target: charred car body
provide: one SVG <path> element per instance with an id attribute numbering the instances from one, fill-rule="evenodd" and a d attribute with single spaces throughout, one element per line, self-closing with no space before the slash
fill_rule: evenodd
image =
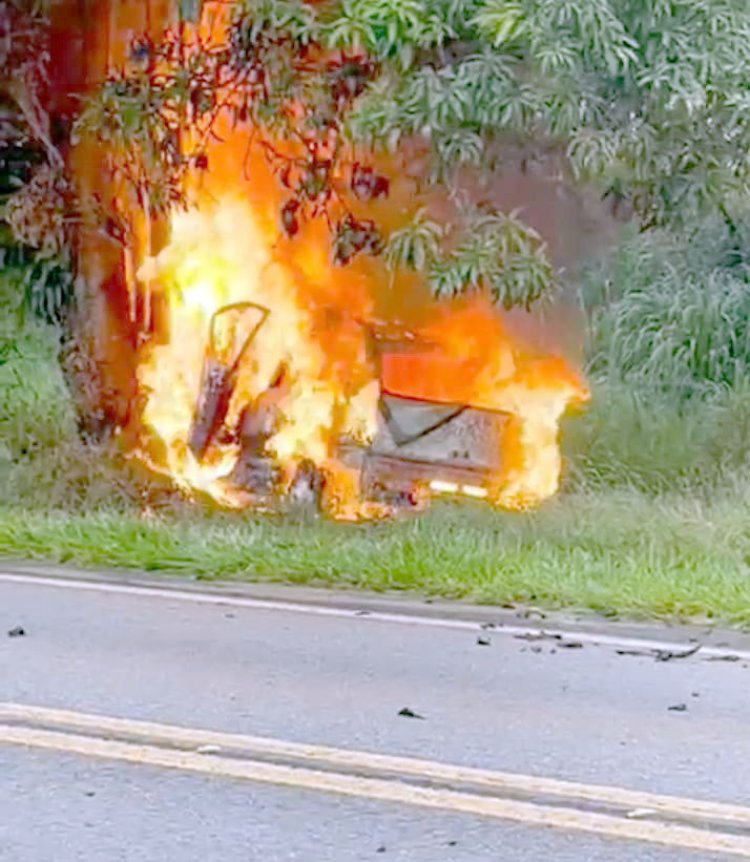
<path id="1" fill-rule="evenodd" d="M 376 429 L 365 442 L 341 436 L 332 443 L 334 460 L 358 475 L 358 497 L 392 508 L 419 509 L 435 494 L 460 495 L 496 502 L 513 481 L 514 465 L 507 459 L 534 457 L 535 445 L 524 452 L 524 438 L 529 431 L 512 410 L 513 396 L 508 401 L 510 409 L 503 410 L 490 403 L 457 401 L 446 382 L 463 371 L 443 355 L 440 344 L 402 327 L 361 322 L 378 389 Z M 287 499 L 320 505 L 327 478 L 325 468 L 307 459 L 296 464 L 292 475 L 274 458 L 269 444 L 280 423 L 289 382 L 289 369 L 282 362 L 267 389 L 243 406 L 233 426 L 227 419 L 240 367 L 252 355 L 255 337 L 269 315 L 269 310 L 249 301 L 220 308 L 211 319 L 209 342 L 188 447 L 199 462 L 208 456 L 213 446 L 233 443 L 238 449 L 236 464 L 226 480 L 233 488 L 243 489 L 254 501 Z M 222 350 L 219 341 L 220 322 L 235 322 L 249 312 L 254 319 L 231 351 Z M 569 403 L 588 398 L 586 387 L 576 378 L 560 404 L 547 412 L 554 415 L 552 449 L 559 459 L 556 440 L 557 418 Z M 556 485 L 560 463 L 542 465 Z M 523 489 L 513 505 L 524 505 Z M 523 463 L 521 473 L 529 474 L 530 464 Z M 558 382 L 555 392 L 559 402 L 561 389 Z M 515 445 L 507 445 L 509 436 L 515 437 Z"/>

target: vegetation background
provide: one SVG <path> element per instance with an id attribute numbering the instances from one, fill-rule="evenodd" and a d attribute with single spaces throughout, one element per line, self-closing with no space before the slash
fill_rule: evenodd
<path id="1" fill-rule="evenodd" d="M 375 148 L 417 135 L 431 153 L 434 172 L 426 180 L 453 185 L 468 171 L 492 176 L 511 158 L 554 166 L 571 187 L 592 191 L 629 215 L 614 247 L 564 277 L 556 274 L 532 230 L 506 213 L 463 212 L 461 224 L 439 225 L 421 217 L 398 235 L 384 236 L 384 251 L 392 265 L 420 269 L 439 295 L 489 283 L 505 306 L 542 303 L 563 279 L 586 321 L 585 368 L 595 392 L 590 408 L 564 423 L 566 472 L 562 495 L 535 513 L 502 514 L 471 505 L 440 505 L 418 520 L 388 525 L 346 526 L 298 517 L 279 519 L 221 513 L 182 501 L 163 488 L 142 485 L 113 443 L 81 436 L 68 371 L 74 266 L 64 235 L 51 242 L 19 231 L 19 204 L 43 175 L 61 168 L 29 116 L 27 98 L 19 88 L 19 59 L 0 37 L 2 158 L 0 180 L 6 222 L 0 283 L 0 554 L 190 572 L 206 577 L 266 578 L 424 591 L 502 603 L 526 602 L 621 613 L 750 621 L 750 469 L 750 211 L 748 207 L 750 124 L 750 4 L 740 0 L 348 0 L 312 6 L 291 0 L 239 3 L 237 58 L 260 55 L 269 70 L 311 42 L 366 53 L 376 68 L 358 94 L 335 113 L 338 132 Z M 253 102 L 257 123 L 278 135 L 278 102 L 293 93 L 316 101 L 331 81 L 318 77 L 277 77 L 278 89 Z M 0 1 L 0 16 L 33 22 L 44 38 L 44 4 Z M 448 229 L 467 237 L 446 251 L 436 238 Z M 84 118 L 114 92 L 103 87 L 80 115 Z M 33 89 L 36 71 L 25 69 L 22 84 Z M 180 14 L 194 16 L 198 4 L 180 3 Z M 147 108 L 156 96 L 147 86 L 141 95 Z"/>

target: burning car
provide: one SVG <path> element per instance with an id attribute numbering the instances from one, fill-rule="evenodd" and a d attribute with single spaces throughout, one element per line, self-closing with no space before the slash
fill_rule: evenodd
<path id="1" fill-rule="evenodd" d="M 377 317 L 369 290 L 319 282 L 278 254 L 278 243 L 268 243 L 252 210 L 238 200 L 223 202 L 209 211 L 179 213 L 174 220 L 172 243 L 139 274 L 159 288 L 166 311 L 162 339 L 144 349 L 138 376 L 147 397 L 142 414 L 142 457 L 185 488 L 208 493 L 227 506 L 268 506 L 290 498 L 314 501 L 331 516 L 347 520 L 384 516 L 402 508 L 421 508 L 437 494 L 465 495 L 507 508 L 525 507 L 550 497 L 558 487 L 561 463 L 558 441 L 558 420 L 570 406 L 588 399 L 588 389 L 576 370 L 561 357 L 538 352 L 511 334 L 505 317 L 484 297 L 430 307 L 412 324 Z"/>

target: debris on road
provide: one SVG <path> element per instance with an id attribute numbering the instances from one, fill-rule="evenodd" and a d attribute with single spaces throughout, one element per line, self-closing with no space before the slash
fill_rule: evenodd
<path id="1" fill-rule="evenodd" d="M 24 628 L 20 626 L 16 626 L 7 632 L 8 636 L 12 638 L 18 637 L 22 637 L 26 635 L 26 632 Z"/>
<path id="2" fill-rule="evenodd" d="M 697 643 L 686 649 L 616 649 L 617 655 L 625 656 L 648 657 L 653 657 L 656 662 L 667 662 L 673 660 L 685 659 L 696 654 L 702 647 L 702 643 Z"/>
<path id="3" fill-rule="evenodd" d="M 679 712 L 685 712 L 688 708 L 686 703 L 680 703 L 668 707 L 668 711 Z"/>
<path id="4" fill-rule="evenodd" d="M 583 648 L 584 644 L 580 641 L 565 638 L 563 634 L 554 632 L 548 632 L 543 629 L 538 631 L 532 631 L 514 635 L 515 639 L 531 642 L 535 642 L 548 640 L 554 642 L 558 647 L 569 649 L 578 649 Z"/>
<path id="5" fill-rule="evenodd" d="M 480 646 L 491 646 L 491 640 L 486 637 L 478 636 L 476 640 L 476 644 Z"/>
<path id="6" fill-rule="evenodd" d="M 407 707 L 405 707 L 400 710 L 398 714 L 400 717 L 404 717 L 424 720 L 424 716 L 417 713 Z"/>
<path id="7" fill-rule="evenodd" d="M 530 608 L 522 610 L 516 613 L 516 617 L 522 619 L 533 619 L 531 618 L 546 619 L 547 615 L 542 611 L 536 608 Z"/>
<path id="8" fill-rule="evenodd" d="M 699 641 L 686 650 L 657 650 L 655 656 L 655 660 L 659 662 L 664 662 L 676 659 L 682 659 L 687 658 L 695 654 L 701 649 L 702 645 Z"/>
<path id="9" fill-rule="evenodd" d="M 526 641 L 536 641 L 545 640 L 562 641 L 562 635 L 557 633 L 552 633 L 541 630 L 539 631 L 532 631 L 525 633 L 514 635 L 515 639 Z"/>

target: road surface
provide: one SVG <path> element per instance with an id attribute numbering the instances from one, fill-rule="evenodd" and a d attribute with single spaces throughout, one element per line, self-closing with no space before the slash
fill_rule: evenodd
<path id="1" fill-rule="evenodd" d="M 586 628 L 554 638 L 532 621 L 505 628 L 488 626 L 492 611 L 390 611 L 354 598 L 327 606 L 309 602 L 310 593 L 281 592 L 285 599 L 266 602 L 227 593 L 191 592 L 111 581 L 16 574 L 0 570 L 0 859 L 40 862 L 242 860 L 488 862 L 707 862 L 750 857 L 750 653 L 740 641 L 726 646 L 697 632 L 604 635 Z M 661 636 L 675 647 L 651 642 Z"/>

